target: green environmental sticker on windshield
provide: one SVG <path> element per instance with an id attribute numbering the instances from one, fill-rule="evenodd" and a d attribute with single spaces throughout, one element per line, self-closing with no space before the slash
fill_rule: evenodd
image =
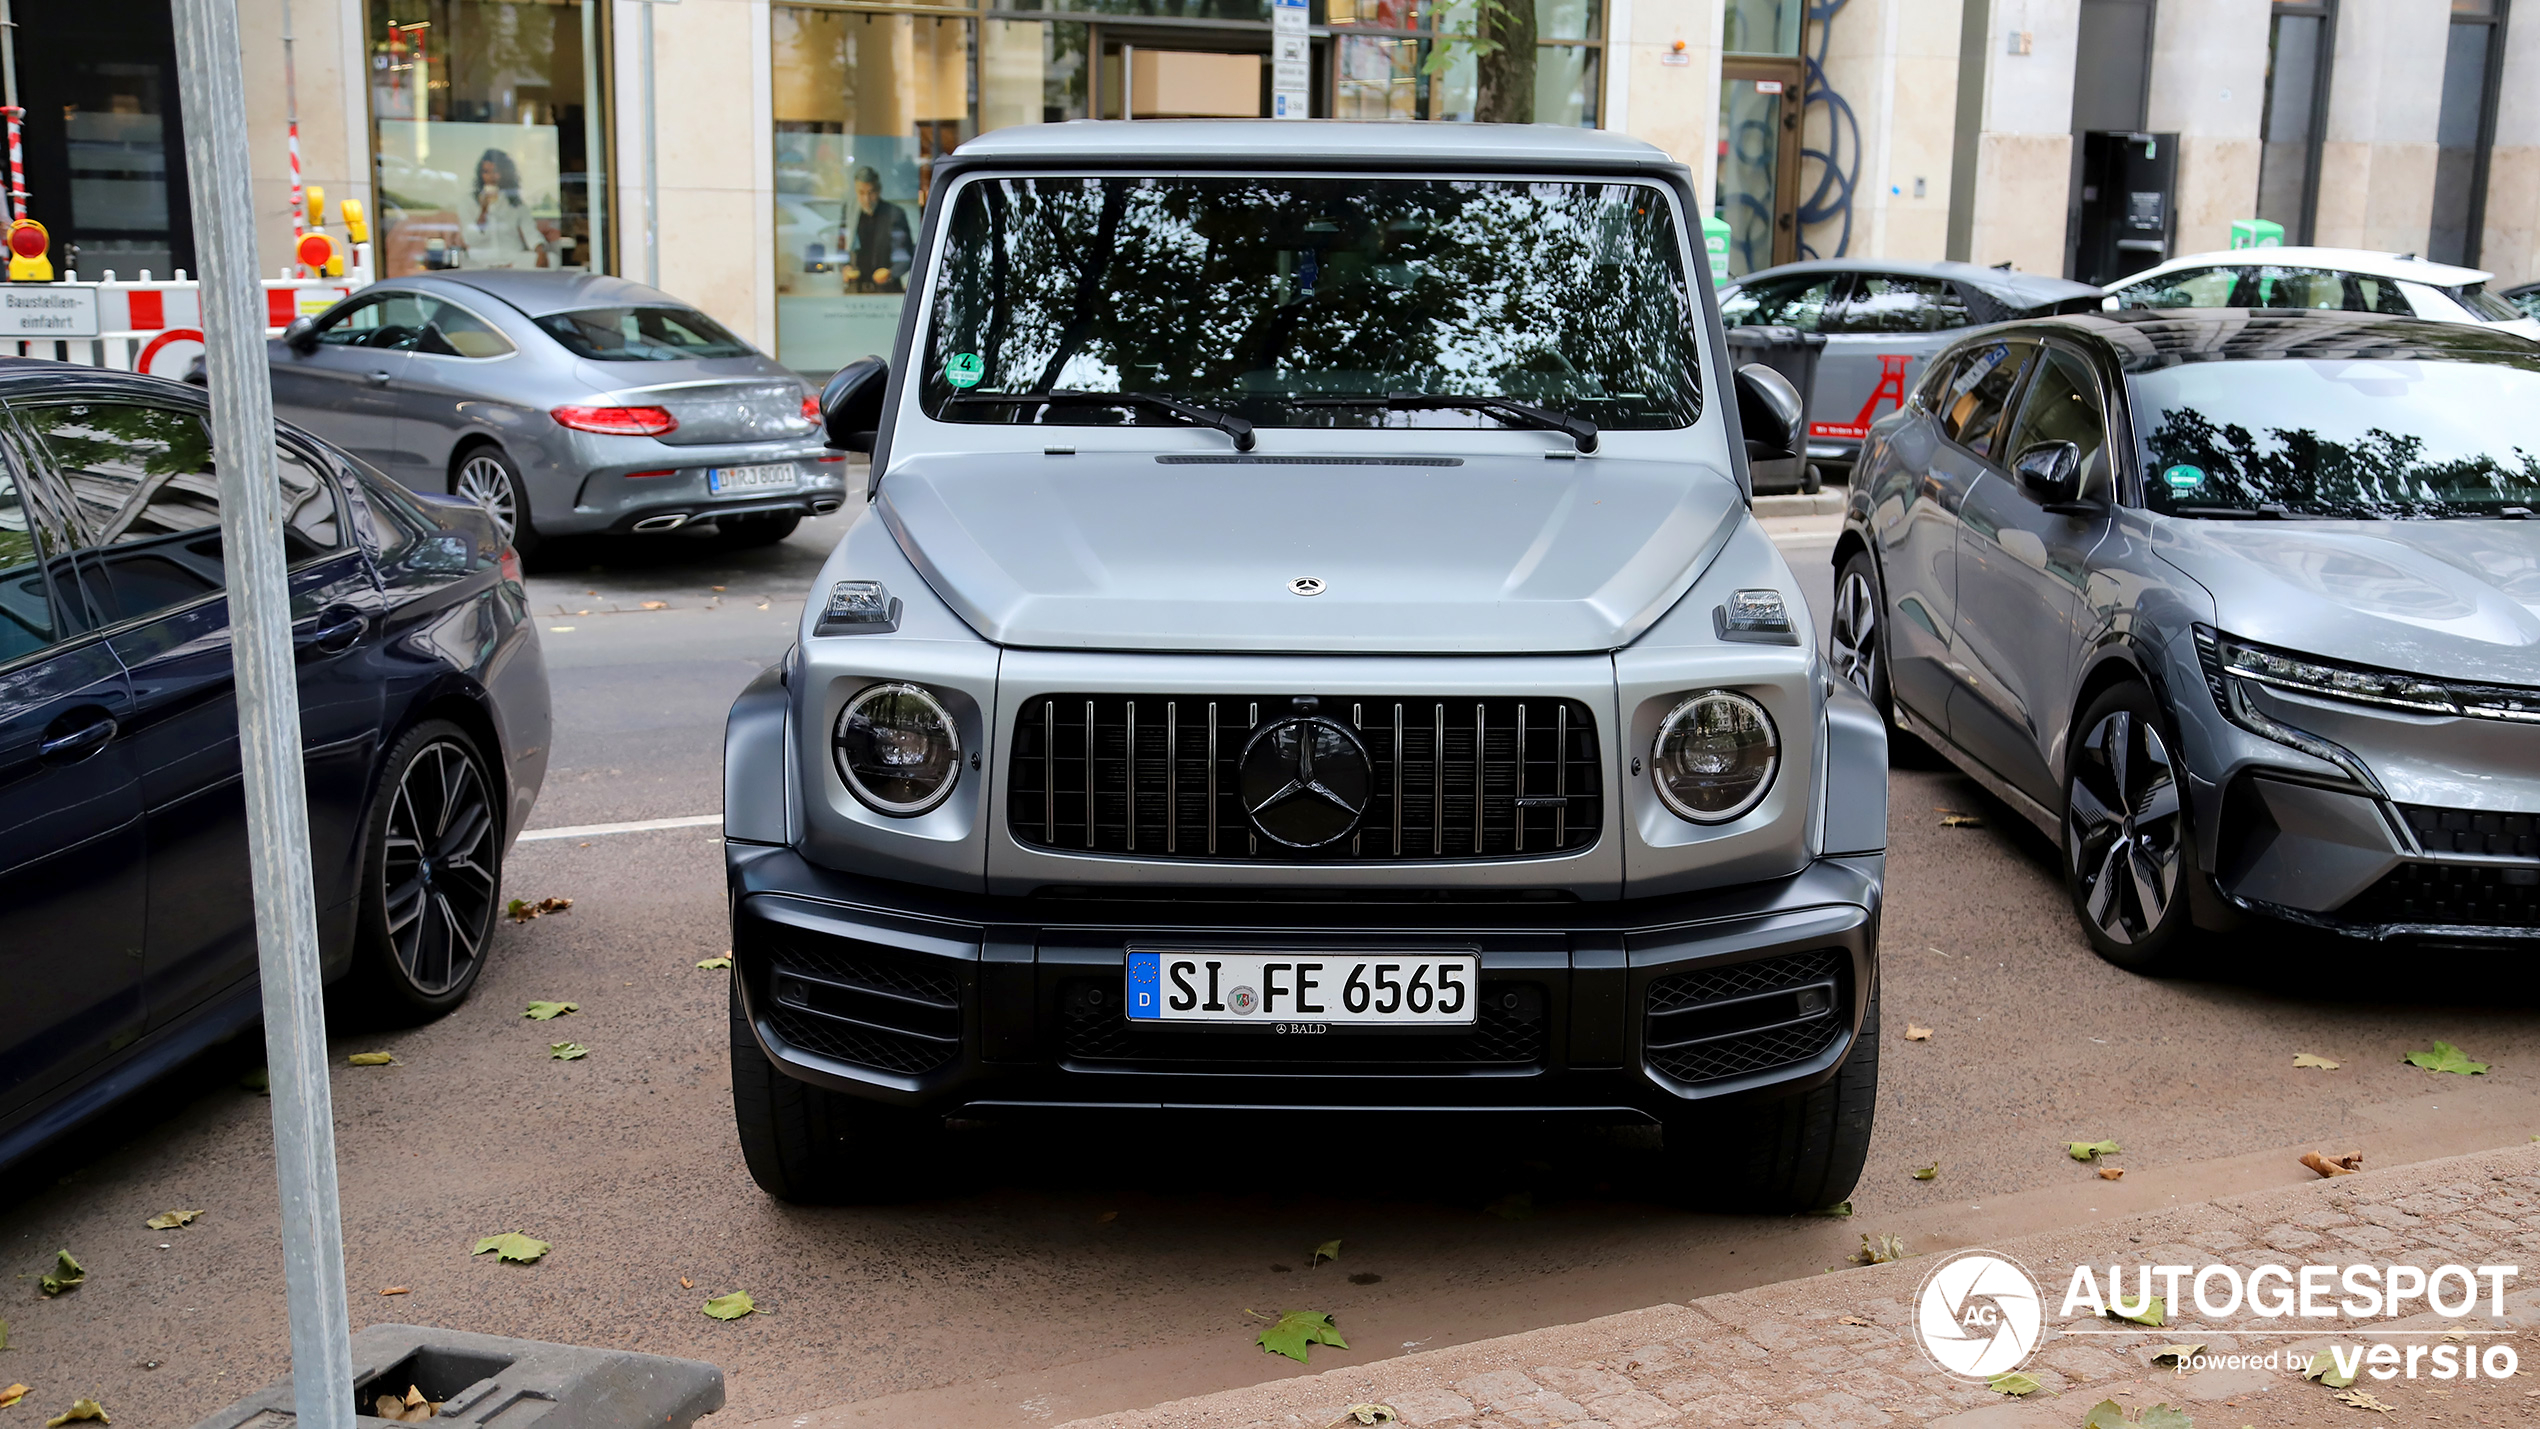
<path id="1" fill-rule="evenodd" d="M 2176 492 L 2190 490 L 2202 485 L 2206 474 L 2197 466 L 2180 464 L 2168 467 L 2162 475 L 2166 485 Z"/>
<path id="2" fill-rule="evenodd" d="M 984 371 L 984 361 L 980 354 L 973 352 L 952 353 L 947 359 L 945 369 L 946 380 L 953 387 L 966 389 L 976 386 L 982 379 Z"/>

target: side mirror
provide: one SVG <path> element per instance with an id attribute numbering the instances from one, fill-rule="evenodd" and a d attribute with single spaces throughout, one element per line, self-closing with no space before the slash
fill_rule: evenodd
<path id="1" fill-rule="evenodd" d="M 295 318 L 286 326 L 281 339 L 289 349 L 298 354 L 307 355 L 317 346 L 316 326 L 311 318 L 304 316 Z"/>
<path id="2" fill-rule="evenodd" d="M 1791 382 L 1779 372 L 1762 363 L 1750 363 L 1736 369 L 1735 378 L 1739 417 L 1750 461 L 1795 459 L 1804 456 L 1803 399 Z"/>
<path id="3" fill-rule="evenodd" d="M 2080 452 L 2076 444 L 2068 441 L 2046 441 L 2032 444 L 2019 452 L 2013 462 L 2013 469 L 2022 490 L 2049 510 L 2074 503 L 2080 494 Z"/>
<path id="4" fill-rule="evenodd" d="M 823 416 L 827 444 L 831 449 L 870 454 L 875 446 L 888 378 L 888 363 L 880 357 L 866 357 L 840 368 L 825 384 L 818 403 Z"/>

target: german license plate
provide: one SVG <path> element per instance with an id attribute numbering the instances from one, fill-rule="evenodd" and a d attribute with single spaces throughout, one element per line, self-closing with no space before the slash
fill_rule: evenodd
<path id="1" fill-rule="evenodd" d="M 709 490 L 716 494 L 747 491 L 790 490 L 798 483 L 797 467 L 792 463 L 771 463 L 736 467 L 710 468 L 708 472 Z"/>
<path id="2" fill-rule="evenodd" d="M 1471 954 L 1375 952 L 1283 952 L 1131 950 L 1127 954 L 1126 1010 L 1132 1021 L 1236 1023 L 1312 1023 L 1371 1026 L 1472 1025 L 1476 1020 L 1478 958 Z"/>

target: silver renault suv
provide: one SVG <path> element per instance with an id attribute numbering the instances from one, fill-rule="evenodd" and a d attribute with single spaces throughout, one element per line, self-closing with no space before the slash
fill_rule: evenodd
<path id="1" fill-rule="evenodd" d="M 1905 407 L 1872 428 L 1839 544 L 1832 652 L 1838 668 L 1887 711 L 2060 844 L 2071 897 L 2088 938 L 2108 960 L 2146 972 L 2195 970 L 2210 954 L 2193 930 L 2285 922 L 2406 945 L 2510 944 L 2540 938 L 2540 419 L 2540 349 L 2517 336 L 2454 324 L 2345 312 L 2173 308 L 2058 318 L 1988 330 L 1937 356 Z"/>
<path id="2" fill-rule="evenodd" d="M 1603 133 L 1299 122 L 1053 124 L 976 139 L 937 167 L 898 349 L 833 376 L 821 401 L 833 445 L 872 453 L 872 501 L 826 564 L 793 650 L 737 700 L 726 741 L 734 1105 L 749 1168 L 772 1195 L 805 1201 L 894 1195 L 947 1115 L 1192 1109 L 1238 1129 L 1258 1113 L 1548 1113 L 1661 1126 L 1686 1198 L 1787 1210 L 1841 1202 L 1860 1173 L 1875 1105 L 1886 739 L 1874 710 L 1821 663 L 1791 573 L 1748 511 L 1747 460 L 1796 455 L 1798 396 L 1768 368 L 1733 373 L 1696 249 L 1700 208 L 1687 171 L 1650 146 Z"/>

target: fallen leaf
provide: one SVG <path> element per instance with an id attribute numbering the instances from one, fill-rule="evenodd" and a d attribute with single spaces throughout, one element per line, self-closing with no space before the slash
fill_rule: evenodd
<path id="1" fill-rule="evenodd" d="M 1264 1351 L 1283 1355 L 1302 1363 L 1309 1362 L 1309 1345 L 1321 1344 L 1340 1349 L 1350 1348 L 1336 1330 L 1332 1315 L 1320 1312 L 1286 1311 L 1257 1336 L 1257 1342 Z"/>
<path id="2" fill-rule="evenodd" d="M 382 1051 L 374 1051 L 352 1054 L 347 1057 L 348 1064 L 356 1066 L 383 1066 L 396 1064 L 396 1060 L 392 1054 Z"/>
<path id="3" fill-rule="evenodd" d="M 712 591 L 720 593 L 726 591 L 727 587 L 720 585 L 710 586 Z"/>
<path id="4" fill-rule="evenodd" d="M 110 1424 L 111 1420 L 100 1404 L 92 1399 L 83 1398 L 75 1401 L 72 1407 L 64 1413 L 46 1421 L 46 1429 L 60 1429 L 64 1425 L 77 1421 L 93 1421 L 103 1424 Z"/>
<path id="5" fill-rule="evenodd" d="M 2331 1156 L 2312 1150 L 2301 1155 L 2300 1162 L 2324 1178 L 2353 1174 L 2362 1170 L 2363 1153 L 2355 1152 L 2342 1156 Z"/>
<path id="6" fill-rule="evenodd" d="M 2303 1378 L 2317 1381 L 2330 1388 L 2341 1389 L 2351 1385 L 2355 1376 L 2339 1371 L 2334 1355 L 2323 1352 L 2314 1354 L 2302 1372 Z M 2360 1350 L 2356 1362 L 2360 1364 Z"/>
<path id="7" fill-rule="evenodd" d="M 711 970 L 720 970 L 732 968 L 732 958 L 728 955 L 711 957 L 698 961 L 695 965 L 698 969 Z"/>
<path id="8" fill-rule="evenodd" d="M 1847 1315 L 1839 1318 L 1838 1323 L 1851 1326 L 1862 1327 L 1875 1327 L 1874 1321 L 1857 1316 Z"/>
<path id="9" fill-rule="evenodd" d="M 2324 1070 L 2337 1070 L 2341 1064 L 2335 1060 L 2307 1052 L 2297 1052 L 2293 1058 L 2293 1065 L 2296 1069 L 2313 1068 Z"/>
<path id="10" fill-rule="evenodd" d="M 1938 1163 L 1934 1163 L 1923 1168 L 1916 1169 L 1911 1173 L 1913 1179 L 1927 1182 L 1935 1179 L 1939 1168 Z"/>
<path id="11" fill-rule="evenodd" d="M 2112 1300 L 2106 1312 L 2108 1317 L 2156 1328 L 2164 1324 L 2164 1299 L 2159 1296 L 2147 1296 L 2139 1309 L 2130 1313 L 2122 1309 L 2122 1297 Z"/>
<path id="12" fill-rule="evenodd" d="M 0 1350 L 6 1350 L 8 1346 L 8 1325 L 6 1321 L 0 1321 Z"/>
<path id="13" fill-rule="evenodd" d="M 527 1006 L 524 1016 L 532 1020 L 549 1020 L 579 1010 L 577 1003 L 567 1002 L 532 1001 Z"/>
<path id="14" fill-rule="evenodd" d="M 1314 1249 L 1309 1256 L 1308 1268 L 1312 1269 L 1326 1261 L 1336 1261 L 1340 1250 L 1341 1240 L 1335 1239 L 1323 1243 Z"/>
<path id="15" fill-rule="evenodd" d="M 2072 1141 L 2067 1143 L 2069 1156 L 2076 1161 L 2089 1162 L 2100 1156 L 2121 1153 L 2121 1147 L 2112 1140 L 2098 1141 Z"/>
<path id="16" fill-rule="evenodd" d="M 2183 1368 L 2195 1356 L 2202 1353 L 2206 1346 L 2203 1342 L 2169 1344 L 2154 1350 L 2150 1362 L 2155 1365 L 2166 1363 Z"/>
<path id="17" fill-rule="evenodd" d="M 2384 1413 L 2392 1413 L 2392 1407 L 2380 1402 L 2372 1395 L 2366 1392 L 2350 1388 L 2341 1390 L 2334 1396 L 2338 1401 L 2353 1407 Z"/>
<path id="18" fill-rule="evenodd" d="M 1861 1248 L 1847 1258 L 1851 1263 L 1864 1266 L 1889 1263 L 1902 1259 L 1907 1253 L 1901 1237 L 1891 1234 L 1879 1235 L 1875 1240 L 1864 1233 Z"/>
<path id="19" fill-rule="evenodd" d="M 1947 828 L 1979 828 L 1984 826 L 1982 819 L 1978 816 L 1952 813 L 1945 815 L 1940 821 L 1940 826 Z"/>
<path id="20" fill-rule="evenodd" d="M 1930 1041 L 1933 1036 L 1933 1029 L 1910 1023 L 1904 1035 L 1907 1041 Z"/>
<path id="21" fill-rule="evenodd" d="M 581 1059 L 587 1056 L 589 1049 L 581 1043 L 567 1041 L 550 1044 L 551 1059 L 568 1061 Z"/>
<path id="22" fill-rule="evenodd" d="M 680 1283 L 683 1289 L 694 1289 L 694 1282 L 689 1278 L 684 1276 L 680 1278 Z"/>
<path id="23" fill-rule="evenodd" d="M 180 1210 L 168 1211 L 147 1219 L 144 1224 L 151 1229 L 165 1230 L 182 1227 L 199 1218 L 204 1212 L 200 1210 Z"/>
<path id="24" fill-rule="evenodd" d="M 2408 1053 L 2403 1059 L 2406 1063 L 2431 1071 L 2461 1075 L 2476 1075 L 2486 1073 L 2490 1064 L 2471 1060 L 2458 1048 L 2449 1042 L 2437 1040 L 2429 1050 Z"/>
<path id="25" fill-rule="evenodd" d="M 1398 1412 L 1389 1405 L 1378 1403 L 1360 1403 L 1351 1405 L 1324 1429 L 1331 1429 L 1349 1423 L 1368 1425 L 1399 1422 Z"/>
<path id="26" fill-rule="evenodd" d="M 57 1268 L 39 1279 L 39 1290 L 44 1297 L 51 1298 L 78 1287 L 85 1281 L 85 1271 L 67 1250 L 57 1251 Z"/>
<path id="27" fill-rule="evenodd" d="M 1097 1224 L 1109 1223 L 1117 1219 L 1119 1213 L 1114 1210 L 1104 1212 L 1097 1216 L 1096 1220 Z"/>
<path id="28" fill-rule="evenodd" d="M 668 602 L 656 600 L 641 602 L 641 608 L 645 610 L 660 610 L 668 608 Z"/>
<path id="29" fill-rule="evenodd" d="M 568 911 L 573 905 L 573 899 L 561 897 L 547 897 L 534 902 L 517 898 L 510 900 L 506 906 L 507 916 L 515 923 L 523 923 L 553 913 Z"/>
<path id="30" fill-rule="evenodd" d="M 2171 1405 L 2161 1404 L 2148 1407 L 2131 1416 L 2113 1400 L 2103 1400 L 2092 1407 L 2082 1424 L 2082 1429 L 2193 1429 L 2192 1419 L 2183 1411 Z"/>
<path id="31" fill-rule="evenodd" d="M 1854 1214 L 1852 1203 L 1848 1200 L 1808 1213 L 1815 1216 L 1826 1218 L 1849 1218 Z"/>
<path id="32" fill-rule="evenodd" d="M 257 1068 L 243 1074 L 239 1080 L 239 1087 L 269 1096 L 269 1071 L 264 1068 Z"/>
<path id="33" fill-rule="evenodd" d="M 0 1388 L 0 1408 L 12 1407 L 29 1392 L 29 1386 L 22 1383 L 14 1383 L 4 1388 Z"/>
<path id="34" fill-rule="evenodd" d="M 725 1321 L 734 1320 L 754 1313 L 757 1308 L 751 1296 L 745 1291 L 736 1291 L 726 1295 L 709 1299 L 702 1305 L 703 1313 L 710 1317 Z"/>
<path id="35" fill-rule="evenodd" d="M 2032 1376 L 2022 1372 L 2010 1372 L 1994 1376 L 1988 1380 L 1988 1387 L 1998 1393 L 2018 1397 L 2035 1393 L 2042 1387 L 2041 1382 Z"/>
<path id="36" fill-rule="evenodd" d="M 411 1287 L 402 1285 L 381 1288 L 377 1293 L 382 1297 L 406 1295 L 411 1293 Z"/>
<path id="37" fill-rule="evenodd" d="M 531 1238 L 517 1231 L 484 1238 L 477 1242 L 471 1255 L 480 1255 L 490 1251 L 497 1254 L 498 1260 L 526 1264 L 535 1262 L 551 1250 L 550 1243 Z"/>

